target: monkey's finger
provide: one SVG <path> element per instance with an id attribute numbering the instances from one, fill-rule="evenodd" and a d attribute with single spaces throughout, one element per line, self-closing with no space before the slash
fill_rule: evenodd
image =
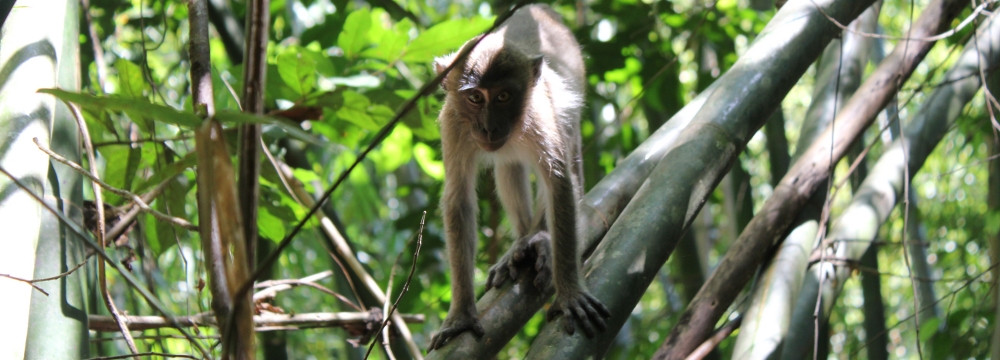
<path id="1" fill-rule="evenodd" d="M 574 320 L 572 316 L 564 316 L 564 331 L 569 335 L 573 335 L 575 332 L 575 324 Z"/>
<path id="2" fill-rule="evenodd" d="M 469 330 L 471 330 L 476 336 L 481 338 L 485 335 L 485 331 L 483 327 L 479 321 L 475 321 L 477 322 L 473 323 Z"/>
<path id="3" fill-rule="evenodd" d="M 588 301 L 599 314 L 604 318 L 611 318 L 611 313 L 607 308 L 602 302 L 592 295 L 588 293 L 584 293 Z"/>
<path id="4" fill-rule="evenodd" d="M 536 258 L 535 269 L 539 271 L 541 271 L 548 266 L 548 259 L 547 254 L 540 252 L 538 252 Z"/>
<path id="5" fill-rule="evenodd" d="M 579 319 L 580 326 L 583 330 L 585 334 L 588 338 L 593 338 L 595 332 L 592 325 L 590 323 L 587 312 L 583 307 L 586 306 L 586 299 L 580 299 L 572 306 L 570 308 L 576 318 Z"/>
<path id="6" fill-rule="evenodd" d="M 606 323 L 602 317 L 598 313 L 589 301 L 583 301 L 582 306 L 585 311 L 590 322 L 593 322 L 597 329 L 602 332 L 607 329 Z"/>
<path id="7" fill-rule="evenodd" d="M 496 272 L 491 269 L 489 272 L 487 281 L 485 285 L 485 290 L 488 291 L 493 287 L 495 273 Z"/>
<path id="8" fill-rule="evenodd" d="M 506 267 L 509 274 L 510 278 L 512 281 L 516 281 L 518 274 L 518 272 L 517 267 L 513 261 L 508 261 Z"/>
<path id="9" fill-rule="evenodd" d="M 537 274 L 533 283 L 537 290 L 543 291 L 547 289 L 549 285 L 551 277 L 547 270 L 545 271 L 541 271 Z"/>

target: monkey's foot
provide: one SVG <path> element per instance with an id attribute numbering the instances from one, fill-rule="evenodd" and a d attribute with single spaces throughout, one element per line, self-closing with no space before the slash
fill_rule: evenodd
<path id="1" fill-rule="evenodd" d="M 547 231 L 539 231 L 531 235 L 523 237 L 516 240 L 507 253 L 502 256 L 497 263 L 490 267 L 486 287 L 486 291 L 493 287 L 500 288 L 508 278 L 512 281 L 516 280 L 519 267 L 523 267 L 525 262 L 533 256 L 535 260 L 534 265 L 537 274 L 533 282 L 537 289 L 544 291 L 548 288 L 552 278 L 552 273 L 550 262 L 552 258 L 551 253 L 550 236 Z"/>
<path id="2" fill-rule="evenodd" d="M 433 335 L 430 342 L 429 351 L 443 347 L 449 341 L 466 331 L 472 331 L 477 337 L 481 337 L 485 335 L 485 331 L 477 318 L 473 316 L 453 316 L 449 315 L 445 320 L 438 332 Z"/>
<path id="3" fill-rule="evenodd" d="M 556 298 L 547 313 L 547 321 L 553 321 L 558 315 L 564 315 L 564 331 L 570 335 L 574 333 L 578 324 L 581 327 L 588 338 L 592 338 L 596 334 L 595 328 L 602 332 L 606 330 L 606 324 L 604 319 L 610 318 L 610 311 L 597 299 L 584 290 L 577 291 L 579 292 L 568 294 L 557 294 Z"/>

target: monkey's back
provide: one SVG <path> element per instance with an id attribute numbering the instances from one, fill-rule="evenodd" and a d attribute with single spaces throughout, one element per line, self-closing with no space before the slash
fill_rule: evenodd
<path id="1" fill-rule="evenodd" d="M 545 58 L 547 65 L 563 78 L 567 80 L 567 85 L 571 91 L 581 95 L 585 73 L 580 47 L 572 33 L 563 23 L 560 15 L 546 5 L 535 4 L 521 8 L 510 17 L 494 35 L 504 36 L 504 46 L 515 46 L 527 55 L 541 55 Z"/>

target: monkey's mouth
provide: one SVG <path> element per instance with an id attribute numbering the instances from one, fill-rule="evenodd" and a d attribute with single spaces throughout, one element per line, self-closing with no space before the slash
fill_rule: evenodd
<path id="1" fill-rule="evenodd" d="M 509 133 L 508 135 L 500 137 L 491 137 L 487 135 L 474 136 L 475 140 L 479 147 L 486 151 L 491 152 L 498 150 L 504 146 L 509 137 Z"/>

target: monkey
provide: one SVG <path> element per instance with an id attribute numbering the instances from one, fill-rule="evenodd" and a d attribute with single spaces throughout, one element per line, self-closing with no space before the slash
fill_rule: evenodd
<path id="1" fill-rule="evenodd" d="M 580 256 L 577 251 L 580 232 L 577 207 L 583 195 L 580 123 L 584 86 L 584 66 L 579 44 L 554 10 L 545 5 L 531 5 L 519 9 L 495 31 L 470 40 L 462 47 L 476 46 L 442 81 L 445 99 L 439 118 L 445 176 L 441 207 L 452 280 L 452 301 L 442 326 L 431 340 L 430 349 L 435 350 L 467 330 L 482 338 L 485 332 L 478 319 L 473 279 L 478 238 L 476 181 L 480 166 L 492 165 L 499 199 L 516 236 L 510 250 L 490 268 L 486 289 L 502 285 L 508 277 L 515 280 L 518 266 L 530 252 L 535 254 L 537 274 L 533 284 L 544 292 L 552 279 L 556 294 L 546 316 L 550 321 L 564 314 L 564 331 L 572 336 L 578 325 L 588 337 L 606 329 L 605 319 L 611 317 L 608 309 L 587 290 L 580 274 Z M 435 69 L 440 73 L 455 60 L 455 53 L 435 60 Z M 540 210 L 533 216 L 531 173 L 536 177 L 536 201 Z"/>

